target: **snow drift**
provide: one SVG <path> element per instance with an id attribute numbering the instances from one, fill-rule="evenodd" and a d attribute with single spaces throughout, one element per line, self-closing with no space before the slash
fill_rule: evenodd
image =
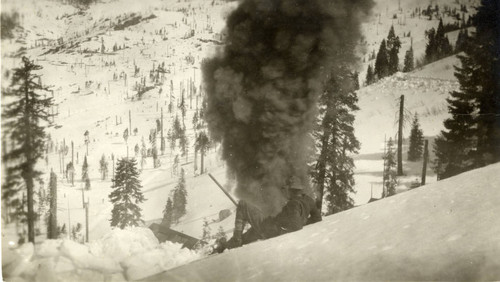
<path id="1" fill-rule="evenodd" d="M 32 244 L 24 244 L 12 252 L 10 263 L 2 266 L 4 278 L 20 281 L 114 281 L 136 280 L 156 274 L 176 266 L 201 258 L 203 254 L 186 249 L 181 249 L 181 245 L 168 242 L 160 244 L 150 229 L 146 228 L 131 228 L 123 230 L 117 228 L 99 240 L 83 245 L 67 239 L 49 240 L 44 241 L 41 245 L 34 248 Z"/>
<path id="2" fill-rule="evenodd" d="M 500 279 L 500 212 L 500 178 L 498 174 L 500 163 L 473 171 L 360 207 L 324 218 L 324 221 L 307 227 L 300 231 L 228 251 L 215 257 L 192 263 L 146 279 L 150 281 L 319 281 L 344 280 L 496 280 Z"/>

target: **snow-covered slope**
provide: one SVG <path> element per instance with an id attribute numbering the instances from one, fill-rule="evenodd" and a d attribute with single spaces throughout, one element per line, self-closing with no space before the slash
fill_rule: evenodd
<path id="1" fill-rule="evenodd" d="M 425 138 L 429 140 L 429 148 L 431 160 L 433 160 L 432 143 L 433 139 L 444 127 L 442 121 L 449 117 L 446 99 L 451 91 L 458 89 L 459 84 L 454 75 L 454 65 L 460 65 L 457 56 L 450 56 L 409 73 L 399 73 L 362 88 L 357 92 L 360 110 L 356 112 L 356 118 L 354 123 L 355 135 L 361 143 L 360 153 L 354 157 L 356 168 L 355 173 L 356 189 L 357 193 L 353 197 L 357 205 L 367 203 L 371 197 L 378 198 L 382 192 L 382 176 L 384 144 L 384 140 L 391 138 L 395 141 L 397 136 L 399 104 L 401 95 L 405 96 L 405 119 L 403 131 L 403 139 L 409 137 L 414 115 L 418 114 L 419 122 Z M 406 176 L 398 178 L 400 182 L 399 192 L 409 189 L 413 181 L 420 178 L 422 166 L 422 161 L 414 162 L 407 162 L 408 143 L 406 139 L 403 144 L 403 170 Z M 427 183 L 437 181 L 431 164 L 427 168 Z"/>
<path id="2" fill-rule="evenodd" d="M 341 213 L 324 218 L 323 222 L 307 227 L 301 231 L 231 250 L 219 255 L 185 265 L 159 275 L 151 277 L 147 281 L 287 281 L 382 280 L 494 280 L 500 279 L 500 212 L 500 179 L 498 175 L 500 164 L 495 164 L 401 194 Z"/>

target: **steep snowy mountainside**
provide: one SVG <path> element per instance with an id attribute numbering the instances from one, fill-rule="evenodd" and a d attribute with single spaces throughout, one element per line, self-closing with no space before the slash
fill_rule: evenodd
<path id="1" fill-rule="evenodd" d="M 324 218 L 322 222 L 307 227 L 300 231 L 227 251 L 219 255 L 185 265 L 146 279 L 148 281 L 321 281 L 344 280 L 500 280 L 500 217 L 500 177 L 496 176 L 500 168 L 500 163 L 490 166 L 472 171 L 401 194 Z"/>

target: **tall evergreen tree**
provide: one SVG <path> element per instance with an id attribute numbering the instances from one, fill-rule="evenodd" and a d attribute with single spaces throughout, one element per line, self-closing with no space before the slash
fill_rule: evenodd
<path id="1" fill-rule="evenodd" d="M 200 131 L 200 132 L 196 137 L 195 146 L 195 150 L 200 152 L 201 158 L 200 173 L 203 174 L 205 169 L 204 166 L 204 160 L 205 154 L 209 147 L 210 143 L 209 139 L 205 131 Z"/>
<path id="2" fill-rule="evenodd" d="M 423 137 L 423 132 L 420 128 L 420 125 L 418 120 L 418 116 L 419 115 L 415 114 L 411 131 L 409 140 L 410 144 L 409 143 L 408 160 L 411 161 L 416 161 L 420 159 L 422 157 L 424 140 Z"/>
<path id="3" fill-rule="evenodd" d="M 431 63 L 435 61 L 450 55 L 452 54 L 453 49 L 445 33 L 443 23 L 441 18 L 437 30 L 433 28 L 425 32 L 428 41 L 426 46 L 425 55 L 425 59 L 427 63 Z"/>
<path id="4" fill-rule="evenodd" d="M 389 75 L 391 75 L 397 72 L 399 67 L 399 60 L 398 56 L 399 50 L 401 47 L 401 42 L 398 36 L 395 35 L 394 28 L 395 27 L 391 26 L 387 39 L 387 49 L 389 61 L 388 60 L 388 65 Z"/>
<path id="5" fill-rule="evenodd" d="M 410 49 L 406 51 L 405 57 L 404 64 L 403 72 L 409 72 L 413 70 L 414 68 L 414 54 L 412 46 L 410 46 Z"/>
<path id="6" fill-rule="evenodd" d="M 180 218 L 186 214 L 187 196 L 186 183 L 185 178 L 185 174 L 184 169 L 181 169 L 181 174 L 177 185 L 175 188 L 173 195 L 173 220 L 174 222 L 178 222 Z"/>
<path id="7" fill-rule="evenodd" d="M 477 151 L 474 157 L 475 166 L 479 167 L 500 161 L 500 5 L 497 1 L 487 0 L 482 0 L 478 12 L 474 19 L 476 27 L 476 32 L 474 42 L 470 47 L 466 48 L 466 55 L 472 59 L 473 65 L 478 66 L 474 69 L 472 81 L 476 91 L 476 103 L 478 111 L 477 120 Z"/>
<path id="8" fill-rule="evenodd" d="M 376 76 L 376 79 L 380 79 L 385 77 L 389 75 L 389 55 L 387 49 L 386 41 L 387 40 L 383 39 L 376 57 L 375 66 L 374 72 Z"/>
<path id="9" fill-rule="evenodd" d="M 441 132 L 441 136 L 436 140 L 434 148 L 436 155 L 435 169 L 440 180 L 475 168 L 480 167 L 500 160 L 500 99 L 499 95 L 500 83 L 500 8 L 495 1 L 483 0 L 475 17 L 476 33 L 472 35 L 471 40 L 466 41 L 463 55 L 458 56 L 461 62 L 461 66 L 456 68 L 455 74 L 460 84 L 459 90 L 451 92 L 448 101 L 448 106 L 451 117 L 444 122 L 446 130 Z"/>
<path id="10" fill-rule="evenodd" d="M 12 101 L 4 106 L 2 114 L 4 121 L 5 134 L 9 136 L 13 142 L 14 146 L 11 150 L 4 155 L 4 159 L 11 164 L 9 168 L 10 177 L 21 177 L 26 185 L 27 205 L 28 237 L 29 242 L 34 242 L 35 238 L 34 222 L 36 217 L 34 209 L 34 179 L 41 175 L 41 172 L 36 169 L 36 164 L 39 159 L 42 158 L 45 151 L 45 146 L 46 134 L 44 130 L 46 125 L 50 123 L 48 110 L 52 104 L 52 98 L 43 98 L 41 92 L 49 90 L 40 84 L 39 77 L 35 72 L 43 68 L 24 56 L 22 59 L 23 66 L 14 70 L 10 87 L 4 91 L 2 91 L 4 95 L 12 98 Z"/>
<path id="11" fill-rule="evenodd" d="M 465 50 L 466 43 L 469 39 L 469 37 L 468 32 L 466 28 L 460 30 L 457 39 L 455 46 L 455 53 L 459 53 Z"/>
<path id="12" fill-rule="evenodd" d="M 390 138 L 387 144 L 387 148 L 386 152 L 384 156 L 384 191 L 382 197 L 386 197 L 391 196 L 396 194 L 396 187 L 398 183 L 396 169 L 396 158 L 394 148 L 394 144 L 392 138 Z"/>
<path id="13" fill-rule="evenodd" d="M 118 160 L 115 176 L 113 180 L 112 188 L 114 189 L 109 195 L 109 199 L 113 205 L 111 223 L 111 227 L 118 227 L 122 229 L 128 226 L 137 226 L 144 223 L 141 212 L 142 210 L 137 204 L 143 203 L 145 199 L 141 190 L 142 187 L 140 183 L 136 160 L 132 158 L 124 158 Z"/>
<path id="14" fill-rule="evenodd" d="M 360 145 L 354 134 L 353 122 L 355 118 L 353 112 L 359 109 L 356 104 L 358 100 L 354 90 L 355 84 L 352 77 L 347 70 L 342 69 L 342 73 L 336 74 L 332 74 L 329 80 L 325 83 L 324 91 L 320 99 L 322 105 L 318 122 L 318 127 L 314 133 L 317 145 L 316 146 L 319 153 L 315 166 L 312 170 L 312 176 L 318 188 L 319 195 L 317 205 L 321 209 L 323 200 L 326 202 L 329 214 L 336 213 L 353 207 L 354 203 L 350 195 L 354 192 L 353 188 L 354 184 L 353 172 L 354 168 L 354 163 L 350 155 L 357 152 Z"/>

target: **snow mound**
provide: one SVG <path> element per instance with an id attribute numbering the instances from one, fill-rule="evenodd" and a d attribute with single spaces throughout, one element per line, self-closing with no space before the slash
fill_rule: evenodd
<path id="1" fill-rule="evenodd" d="M 3 266 L 4 277 L 17 281 L 115 281 L 136 280 L 159 273 L 172 268 L 201 258 L 205 255 L 201 252 L 192 251 L 187 249 L 182 249 L 182 245 L 169 242 L 160 244 L 149 228 L 115 229 L 100 239 L 89 244 L 81 244 L 67 239 L 47 240 L 35 248 L 30 244 L 25 244 L 14 250 L 15 258 L 11 260 L 9 264 Z"/>
<path id="2" fill-rule="evenodd" d="M 451 281 L 460 280 L 471 281 L 500 279 L 500 209 L 500 176 L 500 163 L 497 163 L 381 200 L 324 218 L 322 222 L 307 226 L 302 230 L 267 240 L 254 243 L 176 268 L 144 280 L 150 281 L 360 281 Z"/>
<path id="3" fill-rule="evenodd" d="M 116 261 L 121 261 L 130 256 L 142 252 L 151 250 L 158 247 L 158 240 L 150 229 L 146 228 L 142 228 L 134 227 L 136 228 L 119 229 L 115 229 L 98 240 L 90 243 L 89 246 L 91 253 L 97 256 L 102 256 L 113 257 Z"/>

